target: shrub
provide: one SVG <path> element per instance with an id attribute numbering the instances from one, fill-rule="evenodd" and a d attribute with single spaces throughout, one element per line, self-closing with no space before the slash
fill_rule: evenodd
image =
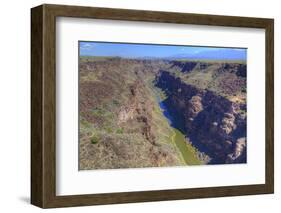
<path id="1" fill-rule="evenodd" d="M 117 106 L 118 104 L 119 106 L 119 101 L 114 99 L 113 102 L 113 104 Z"/>
<path id="2" fill-rule="evenodd" d="M 91 137 L 91 143 L 93 144 L 97 144 L 99 140 L 99 138 L 95 135 Z"/>

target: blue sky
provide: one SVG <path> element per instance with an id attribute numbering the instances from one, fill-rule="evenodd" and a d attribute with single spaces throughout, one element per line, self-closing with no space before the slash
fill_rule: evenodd
<path id="1" fill-rule="evenodd" d="M 169 57 L 181 58 L 200 59 L 215 59 L 242 60 L 246 60 L 247 54 L 247 50 L 242 48 L 229 48 L 209 47 L 183 46 L 163 45 L 141 44 L 119 43 L 97 42 L 88 42 L 80 41 L 79 46 L 80 56 L 115 56 L 131 58 L 150 57 L 168 58 Z"/>

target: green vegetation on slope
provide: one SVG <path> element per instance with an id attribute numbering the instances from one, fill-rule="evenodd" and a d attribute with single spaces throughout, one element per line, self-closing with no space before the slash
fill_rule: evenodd
<path id="1" fill-rule="evenodd" d="M 172 141 L 176 144 L 179 150 L 180 150 L 186 164 L 189 165 L 201 165 L 202 163 L 202 162 L 198 157 L 198 150 L 197 150 L 189 143 L 187 143 L 185 138 L 184 134 L 179 131 L 180 130 L 173 128 L 175 129 L 173 129 L 175 133 L 174 134 L 172 137 Z"/>

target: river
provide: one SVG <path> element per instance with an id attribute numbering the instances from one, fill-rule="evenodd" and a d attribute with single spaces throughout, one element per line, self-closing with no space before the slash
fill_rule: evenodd
<path id="1" fill-rule="evenodd" d="M 172 142 L 176 144 L 177 148 L 179 149 L 186 164 L 187 165 L 198 165 L 202 164 L 196 153 L 196 149 L 190 144 L 186 142 L 186 139 L 184 134 L 178 129 L 174 127 L 173 123 L 176 122 L 173 118 L 174 117 L 170 114 L 166 105 L 156 93 L 158 103 L 159 103 L 160 108 L 164 116 L 167 120 L 174 132 L 174 133 L 171 137 Z"/>

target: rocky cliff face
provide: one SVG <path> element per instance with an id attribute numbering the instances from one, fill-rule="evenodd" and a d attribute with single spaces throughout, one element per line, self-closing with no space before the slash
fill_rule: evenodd
<path id="1" fill-rule="evenodd" d="M 226 63 L 224 64 L 220 67 L 219 72 L 227 72 L 234 73 L 238 76 L 242 77 L 246 77 L 246 65 L 244 64 L 239 64 L 235 63 L 231 64 L 230 63 Z"/>
<path id="2" fill-rule="evenodd" d="M 171 68 L 178 68 L 182 71 L 180 72 L 189 72 L 193 70 L 197 65 L 199 63 L 195 62 L 187 62 L 175 61 L 171 61 L 170 64 L 171 64 Z"/>
<path id="3" fill-rule="evenodd" d="M 246 116 L 245 112 L 246 106 L 245 104 L 237 103 L 233 102 L 226 98 L 206 89 L 199 89 L 192 85 L 188 85 L 181 80 L 170 73 L 162 70 L 156 80 L 156 86 L 162 89 L 166 93 L 167 97 L 166 101 L 172 114 L 182 121 L 181 129 L 186 132 L 192 143 L 196 147 L 201 151 L 204 152 L 212 158 L 210 163 L 214 164 L 229 163 L 239 163 L 246 162 Z M 236 70 L 239 74 L 244 75 L 243 66 L 240 70 Z"/>
<path id="4" fill-rule="evenodd" d="M 118 113 L 118 124 L 122 126 L 122 124 L 125 124 L 131 120 L 133 120 L 137 121 L 140 125 L 141 126 L 140 130 L 141 134 L 146 138 L 144 139 L 148 140 L 152 145 L 156 145 L 155 139 L 155 135 L 153 134 L 152 127 L 151 122 L 152 124 L 152 117 L 151 113 L 153 109 L 153 103 L 149 100 L 144 97 L 146 97 L 145 92 L 145 86 L 142 81 L 138 80 L 137 80 L 129 87 L 130 93 L 130 97 L 128 102 L 124 106 L 120 107 L 120 109 Z"/>

